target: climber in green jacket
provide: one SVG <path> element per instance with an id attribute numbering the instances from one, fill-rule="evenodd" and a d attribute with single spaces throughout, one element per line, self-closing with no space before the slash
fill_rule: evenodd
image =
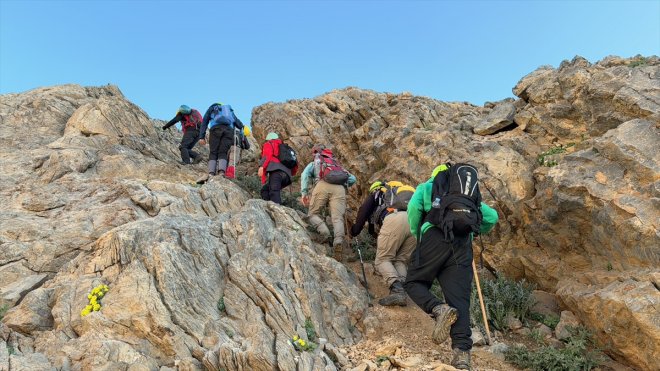
<path id="1" fill-rule="evenodd" d="M 454 354 L 451 365 L 458 369 L 470 369 L 470 352 L 472 345 L 469 313 L 471 289 L 473 274 L 472 265 L 473 255 L 472 244 L 473 232 L 459 233 L 448 239 L 446 231 L 428 221 L 434 202 L 439 202 L 439 197 L 433 194 L 435 177 L 441 172 L 450 170 L 447 165 L 441 165 L 435 168 L 430 179 L 418 186 L 408 205 L 407 213 L 411 232 L 419 242 L 410 262 L 405 287 L 407 294 L 423 310 L 434 317 L 436 322 L 432 336 L 434 343 L 441 344 L 451 335 Z M 482 217 L 480 225 L 472 227 L 482 235 L 488 232 L 497 224 L 498 214 L 494 209 L 481 202 L 479 206 Z M 429 291 L 435 278 L 439 282 L 447 304 L 442 302 Z M 473 179 L 477 179 L 475 170 Z"/>

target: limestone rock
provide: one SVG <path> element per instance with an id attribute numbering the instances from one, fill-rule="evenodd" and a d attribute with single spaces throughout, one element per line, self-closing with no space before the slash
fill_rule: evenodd
<path id="1" fill-rule="evenodd" d="M 560 340 L 565 340 L 571 336 L 570 328 L 576 329 L 580 325 L 579 321 L 575 315 L 570 311 L 562 311 L 561 314 L 560 320 L 555 329 L 555 334 L 556 338 Z"/>
<path id="2" fill-rule="evenodd" d="M 25 294 L 38 287 L 46 280 L 48 274 L 33 274 L 27 276 L 21 277 L 21 279 L 5 286 L 0 289 L 0 305 L 5 305 L 12 306 L 22 299 Z"/>
<path id="3" fill-rule="evenodd" d="M 29 353 L 31 354 L 19 355 L 9 355 L 9 362 L 12 371 L 28 371 L 39 370 L 50 371 L 50 370 L 54 371 L 57 369 L 51 366 L 49 361 L 46 356 L 40 353 Z"/>
<path id="4" fill-rule="evenodd" d="M 656 360 L 660 358 L 660 333 L 658 329 L 659 315 L 657 309 L 660 302 L 660 295 L 652 279 L 652 275 L 647 271 L 638 273 L 631 277 L 626 274 L 613 274 L 606 279 L 600 278 L 603 282 L 595 286 L 590 284 L 562 281 L 559 284 L 558 294 L 576 314 L 587 327 L 595 330 L 594 334 L 596 339 L 602 344 L 611 344 L 610 355 L 619 360 L 624 360 L 635 368 L 640 369 L 655 369 L 657 365 Z M 597 281 L 599 277 L 593 277 L 591 281 Z"/>
<path id="5" fill-rule="evenodd" d="M 318 336 L 344 347 L 362 338 L 358 328 L 368 304 L 354 274 L 333 260 L 317 254 L 296 211 L 261 201 L 248 201 L 249 195 L 227 179 L 199 187 L 191 184 L 205 168 L 178 165 L 178 136 L 156 130 L 160 126 L 113 87 L 85 88 L 72 85 L 1 97 L 0 159 L 2 163 L 0 230 L 0 291 L 4 302 L 12 306 L 3 321 L 3 350 L 16 348 L 16 355 L 0 353 L 0 361 L 18 369 L 110 369 L 153 370 L 178 364 L 179 369 L 200 369 L 202 365 L 225 369 L 294 369 L 297 363 L 306 369 L 333 370 L 337 368 L 323 351 L 299 354 L 287 340 L 310 320 Z M 101 300 L 102 310 L 80 317 L 90 290 L 101 283 L 111 287 Z M 20 129 L 34 134 L 18 141 L 13 134 Z"/>
<path id="6" fill-rule="evenodd" d="M 52 329 L 53 325 L 53 318 L 51 314 L 51 310 L 53 290 L 49 289 L 39 288 L 29 292 L 19 306 L 9 311 L 3 320 L 7 326 L 24 334 L 31 334 L 36 331 L 46 331 Z"/>
<path id="7" fill-rule="evenodd" d="M 561 312 L 555 295 L 545 291 L 539 290 L 533 290 L 532 294 L 534 298 L 535 302 L 531 309 L 531 312 L 541 314 L 545 316 L 559 316 Z"/>
<path id="8" fill-rule="evenodd" d="M 398 356 L 393 356 L 389 358 L 393 366 L 405 369 L 410 368 L 414 368 L 418 367 L 422 365 L 423 361 L 420 357 L 416 356 L 406 358 L 396 357 Z"/>
<path id="9" fill-rule="evenodd" d="M 474 346 L 481 346 L 486 345 L 486 341 L 485 337 L 477 327 L 471 329 L 472 332 L 471 337 Z"/>
<path id="10" fill-rule="evenodd" d="M 481 135 L 487 135 L 492 134 L 512 124 L 513 124 L 516 111 L 514 104 L 510 103 L 503 103 L 494 107 L 494 108 L 474 129 L 474 133 Z"/>

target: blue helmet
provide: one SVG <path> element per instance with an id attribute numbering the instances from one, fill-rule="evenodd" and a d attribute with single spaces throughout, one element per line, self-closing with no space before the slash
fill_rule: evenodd
<path id="1" fill-rule="evenodd" d="M 190 114 L 192 110 L 191 109 L 189 106 L 185 105 L 181 105 L 178 110 L 178 113 L 185 114 Z"/>

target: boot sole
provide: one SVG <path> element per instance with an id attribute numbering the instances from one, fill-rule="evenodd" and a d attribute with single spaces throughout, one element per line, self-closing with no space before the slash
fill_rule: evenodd
<path id="1" fill-rule="evenodd" d="M 456 321 L 458 316 L 458 312 L 455 308 L 451 308 L 444 316 L 441 320 L 436 319 L 436 323 L 433 332 L 432 336 L 432 340 L 438 345 L 444 343 L 450 335 L 450 331 L 451 327 Z"/>
<path id="2" fill-rule="evenodd" d="M 405 297 L 401 299 L 391 299 L 394 301 L 390 302 L 386 301 L 391 295 L 384 298 L 383 298 L 378 301 L 379 305 L 384 306 L 399 306 L 404 307 L 402 306 L 407 306 L 407 301 Z"/>

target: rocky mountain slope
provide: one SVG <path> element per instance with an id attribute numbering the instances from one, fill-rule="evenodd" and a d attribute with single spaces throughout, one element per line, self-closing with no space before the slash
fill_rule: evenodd
<path id="1" fill-rule="evenodd" d="M 325 352 L 297 352 L 288 340 L 296 334 L 307 340 L 306 323 L 332 346 L 350 345 L 361 339 L 366 305 L 354 274 L 324 254 L 324 250 L 310 241 L 304 222 L 295 211 L 258 200 L 249 200 L 246 192 L 227 179 L 201 187 L 191 184 L 205 169 L 178 166 L 177 139 L 159 129 L 162 124 L 149 119 L 141 109 L 127 101 L 116 87 L 88 88 L 66 85 L 0 97 L 0 161 L 2 168 L 0 203 L 0 308 L 9 309 L 0 323 L 0 370 L 105 370 L 228 369 L 299 369 L 332 370 L 336 367 Z M 105 284 L 110 289 L 100 300 L 101 310 L 81 317 L 93 287 Z"/>
<path id="2" fill-rule="evenodd" d="M 324 247 L 311 242 L 304 219 L 294 210 L 250 198 L 246 191 L 228 179 L 198 187 L 194 182 L 205 166 L 178 166 L 178 135 L 160 130 L 161 122 L 151 119 L 112 86 L 94 88 L 66 85 L 0 96 L 0 312 L 7 310 L 0 323 L 0 370 L 129 370 L 272 370 L 328 370 L 358 366 L 365 348 L 385 346 L 410 320 L 420 332 L 431 320 L 413 307 L 396 311 L 368 308 L 364 292 L 351 268 L 326 257 Z M 480 166 L 484 197 L 502 216 L 495 232 L 485 238 L 487 266 L 511 277 L 531 279 L 571 308 L 618 360 L 641 370 L 655 370 L 660 356 L 659 233 L 660 60 L 656 57 L 625 59 L 610 57 L 593 65 L 579 57 L 556 68 L 543 67 L 522 79 L 513 90 L 519 99 L 476 106 L 466 103 L 449 103 L 407 94 L 383 94 L 352 88 L 336 91 L 313 99 L 258 106 L 253 113 L 253 129 L 258 143 L 269 130 L 276 130 L 308 160 L 314 142 L 329 143 L 360 182 L 351 192 L 352 213 L 373 179 L 386 178 L 422 183 L 438 162 L 468 160 Z M 423 334 L 411 345 L 389 347 L 397 357 L 446 360 L 447 355 L 427 347 L 429 337 Z M 508 365 L 484 351 L 474 353 L 477 369 L 510 369 Z M 82 316 L 93 289 L 101 284 L 109 288 L 100 301 L 101 310 Z M 326 343 L 312 351 L 298 351 L 289 340 L 294 337 Z M 402 328 L 377 328 L 378 321 L 401 318 Z M 410 369 L 447 369 L 437 362 Z M 242 158 L 255 159 L 256 147 Z"/>
<path id="3" fill-rule="evenodd" d="M 297 148 L 305 161 L 310 161 L 312 144 L 320 142 L 331 145 L 344 165 L 358 177 L 358 189 L 351 192 L 353 211 L 365 195 L 371 182 L 378 179 L 394 179 L 416 184 L 425 181 L 437 163 L 470 161 L 481 169 L 482 191 L 485 201 L 496 207 L 501 217 L 495 232 L 485 238 L 487 263 L 493 270 L 518 278 L 526 277 L 544 289 L 556 293 L 564 306 L 574 308 L 580 320 L 595 332 L 598 339 L 614 357 L 640 369 L 651 370 L 660 368 L 660 198 L 660 61 L 657 57 L 624 59 L 612 56 L 593 64 L 578 56 L 556 68 L 542 67 L 522 78 L 512 90 L 519 98 L 477 106 L 467 103 L 448 103 L 409 94 L 384 94 L 353 88 L 339 90 L 311 99 L 266 104 L 253 109 L 253 131 L 260 142 L 268 131 L 275 131 Z"/>

